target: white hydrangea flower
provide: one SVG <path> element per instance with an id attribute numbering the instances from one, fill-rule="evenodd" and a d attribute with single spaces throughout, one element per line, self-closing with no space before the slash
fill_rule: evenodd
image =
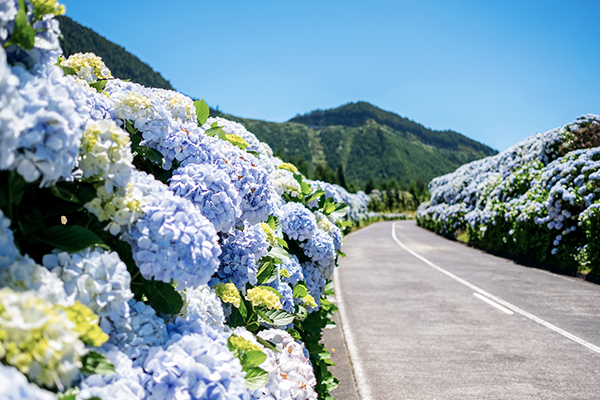
<path id="1" fill-rule="evenodd" d="M 92 53 L 77 53 L 72 55 L 67 59 L 61 62 L 61 66 L 70 68 L 78 75 L 76 76 L 88 83 L 94 83 L 100 80 L 104 80 L 113 78 L 111 72 L 102 60 L 102 58 Z"/>
<path id="2" fill-rule="evenodd" d="M 28 256 L 21 256 L 19 255 L 14 262 L 5 269 L 0 270 L 0 287 L 8 287 L 18 292 L 29 291 L 35 291 L 39 297 L 54 304 L 67 305 L 67 298 L 63 283 L 57 275 L 46 268 L 37 264 Z"/>
<path id="3" fill-rule="evenodd" d="M 163 102 L 166 107 L 171 113 L 171 117 L 175 120 L 183 123 L 188 122 L 197 124 L 196 110 L 191 98 L 175 91 L 158 88 L 153 88 L 152 90 Z"/>
<path id="4" fill-rule="evenodd" d="M 49 388 L 57 388 L 61 390 L 70 386 L 78 375 L 82 365 L 80 359 L 86 352 L 85 346 L 79 338 L 75 325 L 68 319 L 67 314 L 62 308 L 40 298 L 35 292 L 29 291 L 18 293 L 6 287 L 0 290 L 0 329 L 3 333 L 1 342 L 0 353 L 7 363 L 14 366 L 27 376 L 29 380 Z"/>
<path id="5" fill-rule="evenodd" d="M 115 236 L 129 229 L 142 215 L 142 206 L 145 202 L 143 193 L 136 184 L 130 182 L 124 188 L 120 188 L 112 193 L 108 193 L 105 186 L 102 186 L 97 189 L 97 197 L 84 206 L 87 210 L 98 217 L 99 221 L 109 221 L 105 229 Z"/>
<path id="6" fill-rule="evenodd" d="M 94 176 L 102 178 L 105 182 L 106 193 L 111 194 L 114 187 L 125 187 L 129 181 L 133 167 L 133 156 L 131 152 L 129 134 L 122 129 L 118 127 L 114 121 L 106 120 L 97 121 L 89 120 L 83 133 L 82 148 L 82 153 L 79 160 L 79 167 L 83 172 L 83 176 L 87 178 Z"/>
<path id="7" fill-rule="evenodd" d="M 300 197 L 301 193 L 301 187 L 299 182 L 294 178 L 293 173 L 287 170 L 281 169 L 277 169 L 270 173 L 269 178 L 277 194 L 281 195 L 285 193 L 293 197 Z"/>

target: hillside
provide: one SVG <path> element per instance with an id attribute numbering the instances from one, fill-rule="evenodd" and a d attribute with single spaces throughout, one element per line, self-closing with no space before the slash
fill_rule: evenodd
<path id="1" fill-rule="evenodd" d="M 59 21 L 61 32 L 63 37 L 60 41 L 64 52 L 65 58 L 75 53 L 84 52 L 92 52 L 101 57 L 116 78 L 125 79 L 129 79 L 134 82 L 150 87 L 156 87 L 168 89 L 173 89 L 169 81 L 163 78 L 161 74 L 155 71 L 148 65 L 122 47 L 106 39 L 97 33 L 90 29 L 81 25 L 67 16 L 59 16 L 55 18 Z"/>
<path id="2" fill-rule="evenodd" d="M 334 171 L 342 164 L 347 182 L 354 182 L 362 188 L 370 178 L 380 182 L 384 180 L 394 179 L 401 183 L 409 183 L 421 179 L 427 182 L 434 177 L 447 173 L 468 162 L 488 156 L 496 154 L 495 150 L 453 131 L 435 131 L 393 113 L 382 110 L 371 104 L 364 102 L 347 104 L 331 110 L 319 110 L 297 117 L 283 123 L 276 123 L 224 115 L 226 117 L 241 123 L 261 140 L 269 143 L 275 152 L 280 154 L 286 159 L 298 162 L 302 159 L 306 160 L 309 173 L 313 172 L 317 164 L 325 164 Z"/>

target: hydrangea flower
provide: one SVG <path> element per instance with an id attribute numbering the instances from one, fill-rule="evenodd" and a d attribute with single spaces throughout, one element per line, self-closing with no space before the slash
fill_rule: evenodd
<path id="1" fill-rule="evenodd" d="M 235 226 L 242 213 L 240 206 L 242 200 L 237 189 L 233 186 L 228 174 L 216 165 L 206 164 L 190 164 L 181 167 L 174 171 L 171 179 L 169 188 L 177 195 L 188 199 L 198 206 L 201 211 L 214 225 L 217 231 L 222 232 L 228 231 Z"/>
<path id="2" fill-rule="evenodd" d="M 215 292 L 218 297 L 225 303 L 231 303 L 234 307 L 239 308 L 241 301 L 241 297 L 239 292 L 233 283 L 217 283 L 214 287 Z"/>
<path id="3" fill-rule="evenodd" d="M 314 263 L 310 262 L 306 262 L 302 264 L 304 280 L 306 284 L 306 288 L 317 304 L 320 308 L 320 299 L 323 295 L 327 283 L 326 278 L 322 274 L 320 266 Z M 318 308 L 309 308 L 309 312 L 315 311 Z"/>
<path id="4" fill-rule="evenodd" d="M 75 82 L 64 77 L 61 70 L 57 67 L 49 68 L 47 75 L 32 75 L 22 67 L 16 67 L 12 70 L 20 79 L 20 94 L 24 102 L 23 115 L 25 127 L 19 136 L 19 142 L 16 150 L 13 168 L 28 182 L 33 182 L 41 178 L 41 186 L 48 186 L 63 178 L 69 178 L 77 160 L 85 121 L 89 113 L 82 90 Z"/>
<path id="5" fill-rule="evenodd" d="M 304 241 L 310 238 L 315 232 L 317 228 L 317 225 L 315 217 L 306 207 L 299 203 L 292 202 L 284 205 L 280 210 L 281 216 L 281 224 L 283 231 L 289 238 L 300 241 Z"/>
<path id="6" fill-rule="evenodd" d="M 1 271 L 9 266 L 14 263 L 19 253 L 14 243 L 14 234 L 10 228 L 11 222 L 8 218 L 4 216 L 4 213 L 0 209 L 0 271 Z"/>
<path id="7" fill-rule="evenodd" d="M 13 74 L 6 62 L 6 54 L 4 49 L 0 48 L 0 169 L 5 170 L 10 169 L 14 163 L 16 158 L 20 132 L 24 129 L 25 125 L 22 117 L 23 113 L 23 100 L 18 91 L 20 82 L 17 76 Z M 4 12 L 10 11 L 10 5 L 14 7 L 12 1 L 0 3 L 0 39 L 2 32 L 2 8 L 6 8 Z"/>
<path id="8" fill-rule="evenodd" d="M 44 300 L 48 301 L 55 304 L 65 305 L 69 304 L 63 284 L 57 274 L 51 272 L 46 268 L 35 263 L 35 261 L 28 256 L 24 256 L 18 255 L 14 262 L 6 268 L 0 271 L 0 287 L 8 287 L 18 292 L 29 291 L 35 291 L 37 296 Z"/>
<path id="9" fill-rule="evenodd" d="M 33 399 L 38 400 L 56 400 L 56 397 L 54 393 L 41 389 L 37 386 L 28 382 L 25 376 L 15 368 L 0 364 L 0 398 L 7 400 L 29 400 Z"/>
<path id="10" fill-rule="evenodd" d="M 304 254 L 321 267 L 322 275 L 327 279 L 329 278 L 335 264 L 335 260 L 336 254 L 333 239 L 321 229 L 317 228 L 312 236 L 305 242 L 300 244 L 300 246 L 303 250 Z"/>
<path id="11" fill-rule="evenodd" d="M 130 178 L 133 167 L 133 156 L 131 152 L 129 136 L 127 132 L 118 127 L 114 121 L 109 120 L 95 121 L 89 120 L 83 133 L 82 148 L 82 154 L 79 161 L 79 167 L 83 172 L 83 177 L 88 178 L 93 176 L 104 180 L 107 193 L 112 193 L 113 187 L 125 187 Z"/>
<path id="12" fill-rule="evenodd" d="M 175 336 L 172 343 L 165 349 L 156 347 L 151 349 L 144 365 L 144 369 L 150 378 L 145 385 L 149 400 L 170 398 L 201 399 L 219 398 L 249 400 L 249 395 L 245 385 L 244 375 L 239 360 L 235 359 L 227 346 L 226 338 L 214 339 L 195 333 L 182 336 Z"/>
<path id="13" fill-rule="evenodd" d="M 269 178 L 271 182 L 276 193 L 280 195 L 287 194 L 292 197 L 300 197 L 301 193 L 301 187 L 299 182 L 293 177 L 293 173 L 288 170 L 284 169 L 279 169 L 279 167 L 270 174 Z"/>
<path id="14" fill-rule="evenodd" d="M 147 279 L 153 279 L 169 283 L 174 280 L 180 288 L 195 287 L 207 283 L 212 275 L 218 267 L 221 250 L 214 227 L 191 202 L 170 192 L 165 185 L 142 172 L 136 172 L 134 176 L 136 181 L 142 184 L 137 187 L 145 193 L 142 208 L 143 214 L 123 237 L 132 247 L 133 257 L 142 275 Z"/>
<path id="15" fill-rule="evenodd" d="M 279 297 L 272 291 L 260 286 L 256 286 L 249 289 L 246 294 L 246 299 L 252 302 L 253 306 L 263 306 L 269 309 L 281 309 L 282 307 Z"/>
<path id="16" fill-rule="evenodd" d="M 343 243 L 343 235 L 340 229 L 334 224 L 322 213 L 317 211 L 315 212 L 315 216 L 317 223 L 318 227 L 325 232 L 328 233 L 333 240 L 335 250 L 340 250 Z"/>
<path id="17" fill-rule="evenodd" d="M 101 186 L 97 188 L 97 197 L 85 204 L 85 208 L 91 213 L 97 216 L 100 222 L 109 221 L 105 229 L 115 236 L 129 229 L 143 214 L 142 205 L 144 198 L 142 191 L 134 182 L 129 182 L 125 187 L 119 188 L 111 193 L 108 193 L 105 185 Z"/>
<path id="18" fill-rule="evenodd" d="M 87 53 L 79 53 L 73 54 L 67 59 L 60 62 L 60 66 L 72 69 L 78 77 L 88 83 L 94 83 L 100 80 L 105 80 L 113 78 L 110 70 L 104 63 L 101 57 L 89 52 Z"/>
<path id="19" fill-rule="evenodd" d="M 258 271 L 258 261 L 263 257 L 267 255 L 269 246 L 266 240 L 266 236 L 260 225 L 249 225 L 247 222 L 242 230 L 232 229 L 223 240 L 222 248 L 221 263 L 216 275 L 217 280 L 211 281 L 212 286 L 219 281 L 226 283 L 232 282 L 240 291 L 245 291 L 246 283 L 256 284 L 256 275 Z"/>
<path id="20" fill-rule="evenodd" d="M 171 114 L 171 118 L 176 121 L 192 123 L 197 124 L 196 110 L 191 98 L 175 91 L 159 88 L 152 88 L 151 90 L 155 95 L 161 99 L 167 110 L 169 110 Z"/>
<path id="21" fill-rule="evenodd" d="M 80 384 L 80 391 L 77 395 L 77 400 L 84 400 L 89 399 L 95 396 L 101 399 L 130 400 L 142 400 L 147 396 L 143 386 L 146 375 L 140 366 L 134 367 L 131 359 L 124 353 L 118 350 L 116 347 L 108 345 L 102 351 L 115 368 L 115 372 L 104 375 L 95 374 L 87 377 Z"/>
<path id="22" fill-rule="evenodd" d="M 281 280 L 288 283 L 293 287 L 300 281 L 304 280 L 303 269 L 297 258 L 295 254 L 290 254 L 290 257 L 286 259 L 282 259 L 283 263 L 279 265 L 279 273 Z"/>
<path id="23" fill-rule="evenodd" d="M 34 292 L 29 291 L 18 293 L 9 288 L 2 288 L 0 292 L 0 321 L 1 343 L 0 352 L 7 363 L 14 366 L 28 376 L 29 380 L 49 388 L 57 388 L 61 390 L 70 386 L 78 375 L 81 364 L 79 360 L 86 352 L 84 345 L 75 329 L 75 325 L 69 320 L 65 311 L 59 307 L 36 296 Z"/>
<path id="24" fill-rule="evenodd" d="M 119 324 L 111 326 L 109 342 L 102 347 L 109 350 L 115 346 L 133 360 L 133 365 L 136 367 L 143 365 L 149 350 L 153 347 L 165 345 L 168 337 L 167 327 L 164 320 L 156 315 L 155 310 L 142 302 L 136 301 L 133 299 L 129 301 L 129 315 L 126 319 L 126 324 Z"/>
<path id="25" fill-rule="evenodd" d="M 100 316 L 100 325 L 106 333 L 111 333 L 114 329 L 125 325 L 129 316 L 129 307 L 128 303 L 133 297 L 130 287 L 131 278 L 126 266 L 120 259 L 116 252 L 109 252 L 99 248 L 89 248 L 78 253 L 71 254 L 64 252 L 57 252 L 43 256 L 43 262 L 46 267 L 58 275 L 63 282 L 69 303 L 80 302 Z"/>

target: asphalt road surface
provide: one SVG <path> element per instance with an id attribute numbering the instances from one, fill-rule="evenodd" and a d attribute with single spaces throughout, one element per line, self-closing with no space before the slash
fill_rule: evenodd
<path id="1" fill-rule="evenodd" d="M 527 267 L 445 239 L 416 226 L 413 220 L 374 224 L 347 237 L 343 249 L 348 258 L 340 259 L 340 268 L 335 270 L 335 283 L 345 339 L 361 399 L 520 399 L 600 399 L 600 285 Z"/>

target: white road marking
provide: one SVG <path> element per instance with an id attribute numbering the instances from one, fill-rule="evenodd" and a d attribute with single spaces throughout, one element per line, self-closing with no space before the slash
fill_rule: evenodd
<path id="1" fill-rule="evenodd" d="M 392 236 L 398 245 L 412 255 L 425 263 L 431 267 L 441 272 L 465 286 L 512 311 L 525 317 L 581 345 L 586 347 L 595 352 L 600 354 L 600 347 L 590 343 L 542 319 L 521 309 L 514 305 L 498 297 L 491 294 L 461 278 L 442 268 L 410 249 L 397 238 L 395 231 L 396 223 L 392 223 Z"/>
<path id="2" fill-rule="evenodd" d="M 339 281 L 338 268 L 335 268 L 333 273 L 336 302 L 340 315 L 342 330 L 351 361 L 358 391 L 362 400 L 372 400 L 371 393 L 371 389 L 367 381 L 362 364 L 350 325 L 347 316 L 343 299 L 341 287 L 339 285 Z"/>
<path id="3" fill-rule="evenodd" d="M 503 312 L 509 315 L 514 315 L 513 311 L 510 310 L 493 301 L 482 295 L 474 291 L 473 295 L 479 299 L 485 302 Z"/>

